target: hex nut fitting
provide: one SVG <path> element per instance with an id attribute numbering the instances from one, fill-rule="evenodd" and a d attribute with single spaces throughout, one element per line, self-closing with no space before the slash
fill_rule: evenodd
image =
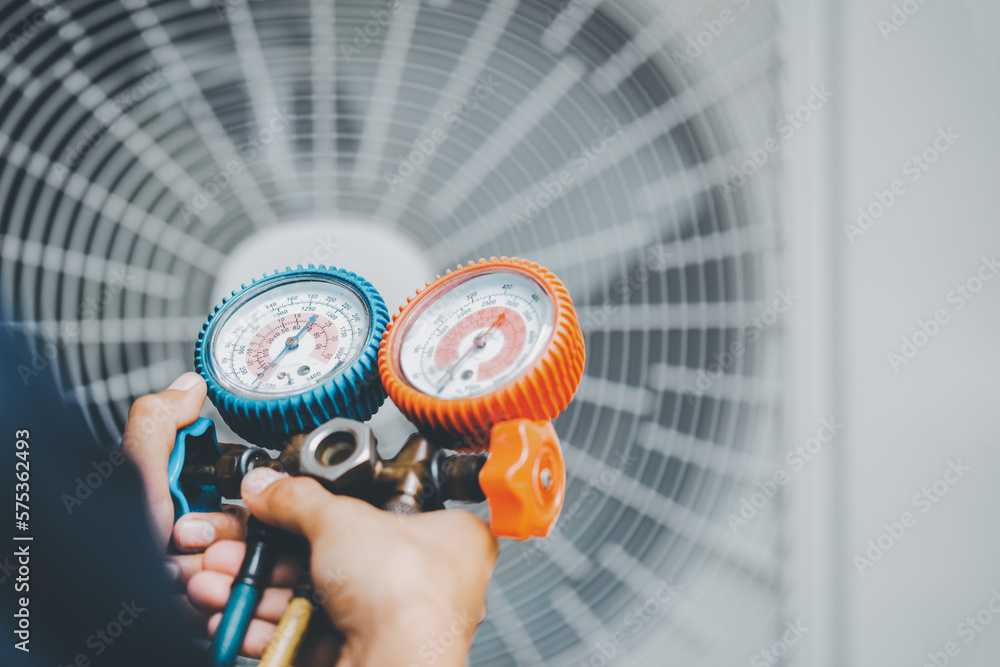
<path id="1" fill-rule="evenodd" d="M 377 441 L 370 427 L 363 423 L 345 418 L 335 418 L 323 424 L 308 434 L 303 441 L 299 458 L 301 474 L 315 478 L 332 491 L 343 491 L 357 484 L 372 481 L 378 460 Z"/>

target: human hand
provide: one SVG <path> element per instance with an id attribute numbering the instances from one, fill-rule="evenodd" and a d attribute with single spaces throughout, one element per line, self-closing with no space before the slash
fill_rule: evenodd
<path id="1" fill-rule="evenodd" d="M 244 523 L 237 517 L 224 512 L 202 513 L 187 513 L 175 523 L 173 504 L 168 485 L 167 464 L 179 429 L 193 423 L 198 417 L 206 397 L 207 389 L 203 378 L 196 373 L 189 372 L 180 376 L 163 392 L 143 396 L 135 401 L 129 413 L 122 442 L 122 450 L 138 469 L 144 484 L 146 509 L 156 537 L 164 551 L 172 533 L 174 542 L 180 551 L 197 555 L 169 558 L 167 566 L 172 575 L 184 581 L 201 568 L 202 557 L 199 553 L 217 540 L 242 540 L 245 532 Z"/>
<path id="2" fill-rule="evenodd" d="M 407 517 L 394 516 L 357 499 L 331 494 L 311 478 L 293 478 L 266 468 L 249 472 L 242 484 L 242 497 L 253 514 L 265 522 L 308 539 L 311 549 L 310 571 L 316 591 L 314 601 L 322 605 L 340 633 L 338 666 L 387 665 L 463 665 L 474 632 L 485 613 L 486 591 L 498 551 L 498 544 L 483 521 L 466 511 L 439 511 Z M 214 633 L 245 550 L 243 543 L 219 542 L 204 553 L 204 570 L 193 575 L 187 587 L 192 605 L 209 614 L 208 631 Z M 258 658 L 263 652 L 290 598 L 297 573 L 295 562 L 284 558 L 275 568 L 270 587 L 264 593 L 242 647 L 243 654 Z M 311 664 L 331 664 L 338 651 L 333 634 L 311 639 L 306 658 Z"/>

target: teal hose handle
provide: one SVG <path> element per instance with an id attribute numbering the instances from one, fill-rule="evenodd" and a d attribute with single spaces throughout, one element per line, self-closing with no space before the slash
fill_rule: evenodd
<path id="1" fill-rule="evenodd" d="M 252 517 L 247 523 L 247 550 L 240 572 L 234 582 L 226 607 L 212 643 L 212 651 L 217 667 L 230 667 L 234 664 L 262 593 L 266 578 L 273 567 L 276 554 L 275 531 Z M 222 453 L 217 440 L 214 424 L 209 418 L 200 418 L 192 424 L 179 430 L 168 463 L 168 483 L 174 506 L 175 520 L 192 511 L 202 512 L 217 511 L 220 506 L 221 496 L 213 485 L 182 483 L 181 474 L 186 465 L 214 465 Z"/>
<path id="2" fill-rule="evenodd" d="M 214 465 L 221 454 L 212 420 L 207 418 L 199 418 L 190 425 L 179 430 L 176 435 L 174 447 L 168 461 L 168 484 L 174 507 L 174 517 L 175 521 L 185 514 L 194 511 L 203 512 L 218 511 L 222 498 L 213 485 L 181 484 L 181 474 L 185 465 L 194 463 Z"/>
<path id="3" fill-rule="evenodd" d="M 246 553 L 239 572 L 235 578 L 227 604 L 213 640 L 212 650 L 217 667 L 230 667 L 234 664 L 250 623 L 282 544 L 280 542 L 284 533 L 268 526 L 252 516 L 247 522 L 247 540 Z"/>
<path id="4" fill-rule="evenodd" d="M 232 588 L 221 620 L 212 643 L 212 651 L 214 660 L 217 667 L 231 667 L 235 662 L 249 625 L 252 619 L 261 594 L 255 587 L 247 584 L 235 584 Z"/>

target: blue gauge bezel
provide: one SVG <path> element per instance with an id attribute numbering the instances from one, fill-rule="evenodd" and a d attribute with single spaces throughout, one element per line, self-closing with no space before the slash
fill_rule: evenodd
<path id="1" fill-rule="evenodd" d="M 381 296 L 368 281 L 352 272 L 323 265 L 299 266 L 294 269 L 290 267 L 245 284 L 216 306 L 203 326 L 195 347 L 195 368 L 204 378 L 208 386 L 208 396 L 233 431 L 250 442 L 264 447 L 281 448 L 292 435 L 309 431 L 337 416 L 362 421 L 370 419 L 384 402 L 386 395 L 380 380 L 377 367 L 378 348 L 388 322 L 388 312 Z M 345 369 L 327 380 L 300 393 L 272 397 L 243 395 L 226 387 L 215 375 L 211 349 L 216 331 L 246 300 L 272 288 L 296 280 L 318 280 L 340 283 L 357 293 L 368 310 L 370 323 L 367 339 L 357 356 Z"/>
<path id="2" fill-rule="evenodd" d="M 298 388 L 282 391 L 263 392 L 240 386 L 220 371 L 216 339 L 238 310 L 257 297 L 282 286 L 304 282 L 316 282 L 316 275 L 305 270 L 301 272 L 297 270 L 275 275 L 246 287 L 228 299 L 225 307 L 215 314 L 212 330 L 206 334 L 204 345 L 205 349 L 205 362 L 212 374 L 215 381 L 224 389 L 249 400 L 269 400 L 303 393 Z M 367 331 L 365 339 L 354 354 L 344 362 L 346 368 L 354 364 L 360 356 L 368 342 L 367 337 L 371 334 L 372 316 L 368 297 L 354 285 L 342 280 L 330 281 L 325 274 L 320 281 L 332 284 L 334 281 L 356 297 L 360 303 L 367 321 Z M 326 375 L 331 377 L 335 374 L 340 374 L 344 370 L 330 370 Z M 326 380 L 319 378 L 322 384 Z"/>

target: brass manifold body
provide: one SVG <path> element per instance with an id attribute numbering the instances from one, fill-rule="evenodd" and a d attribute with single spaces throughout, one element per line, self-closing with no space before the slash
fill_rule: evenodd
<path id="1" fill-rule="evenodd" d="M 412 434 L 394 458 L 382 459 L 377 450 L 377 441 L 371 428 L 364 423 L 337 417 L 308 433 L 292 436 L 276 458 L 266 449 L 238 444 L 219 443 L 220 455 L 215 463 L 197 462 L 185 463 L 179 479 L 183 487 L 213 486 L 218 494 L 229 499 L 239 498 L 242 479 L 252 469 L 264 467 L 295 476 L 303 475 L 316 479 L 331 492 L 355 497 L 398 514 L 405 514 L 442 509 L 446 500 L 482 502 L 486 499 L 477 478 L 487 458 L 485 453 L 448 453 L 419 434 Z"/>

